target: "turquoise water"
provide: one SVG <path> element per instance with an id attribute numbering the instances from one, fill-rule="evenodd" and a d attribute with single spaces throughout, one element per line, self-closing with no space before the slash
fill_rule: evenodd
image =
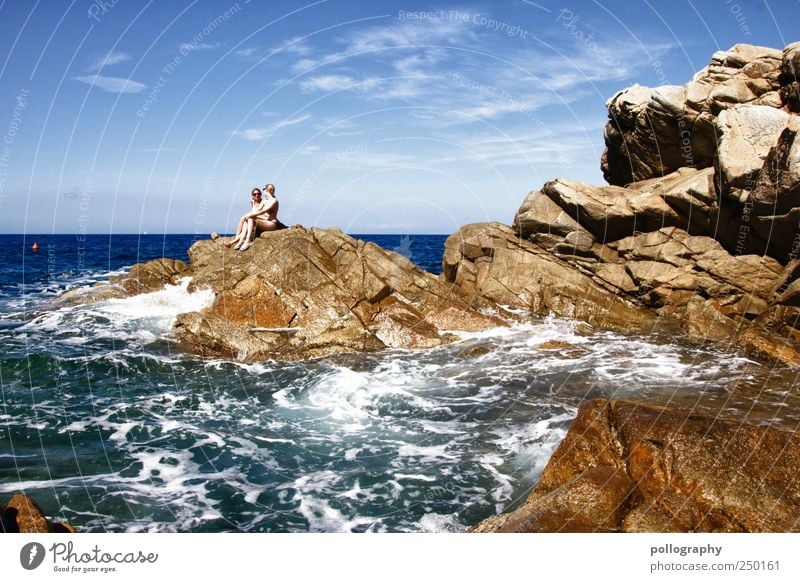
<path id="1" fill-rule="evenodd" d="M 800 408 L 792 374 L 685 341 L 589 332 L 572 321 L 533 318 L 512 328 L 462 335 L 461 342 L 428 351 L 391 350 L 379 354 L 343 356 L 302 363 L 207 361 L 179 351 L 169 330 L 177 312 L 201 308 L 212 299 L 208 292 L 187 293 L 187 282 L 155 293 L 79 307 L 57 308 L 50 302 L 66 289 L 92 284 L 137 262 L 164 255 L 182 259 L 193 237 L 174 235 L 163 237 L 38 237 L 40 251 L 30 252 L 31 237 L 0 237 L 0 334 L 3 350 L 0 360 L 0 502 L 19 490 L 34 496 L 48 513 L 89 531 L 459 531 L 524 499 L 584 399 L 601 396 L 632 397 L 748 417 L 750 421 L 797 428 Z M 439 268 L 445 236 L 373 237 L 432 271 Z M 549 339 L 567 343 L 559 350 L 539 349 Z"/>

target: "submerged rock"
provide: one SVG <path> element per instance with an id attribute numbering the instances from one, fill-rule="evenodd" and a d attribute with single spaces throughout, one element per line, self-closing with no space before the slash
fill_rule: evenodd
<path id="1" fill-rule="evenodd" d="M 127 274 L 111 277 L 108 283 L 100 283 L 90 288 L 79 288 L 71 290 L 61 295 L 55 302 L 57 306 L 78 305 L 113 299 L 123 298 L 140 294 L 156 291 L 169 284 L 176 285 L 182 277 L 191 276 L 191 267 L 183 261 L 167 258 L 159 258 L 148 262 L 135 264 Z"/>
<path id="2" fill-rule="evenodd" d="M 665 407 L 627 401 L 599 399 L 583 403 L 570 430 L 549 461 L 540 480 L 524 504 L 515 511 L 487 519 L 472 529 L 477 532 L 583 532 L 606 531 L 641 532 L 800 532 L 800 479 L 796 473 L 800 458 L 800 436 L 797 432 L 744 424 L 739 420 L 708 416 L 674 406 Z"/>

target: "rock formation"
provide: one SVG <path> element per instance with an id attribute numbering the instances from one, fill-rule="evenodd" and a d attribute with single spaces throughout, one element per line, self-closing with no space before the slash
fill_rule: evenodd
<path id="1" fill-rule="evenodd" d="M 593 324 L 627 331 L 652 325 L 653 315 L 679 320 L 687 334 L 695 338 L 721 340 L 738 349 L 790 365 L 800 365 L 800 313 L 797 257 L 800 252 L 800 148 L 795 141 L 800 124 L 795 100 L 784 102 L 784 95 L 794 95 L 800 42 L 781 50 L 739 45 L 713 56 L 711 64 L 686 85 L 647 89 L 638 85 L 617 94 L 608 103 L 610 121 L 606 129 L 606 151 L 601 165 L 611 186 L 594 186 L 559 178 L 530 193 L 519 208 L 510 229 L 494 223 L 466 226 L 447 240 L 443 279 L 464 290 L 501 303 L 581 319 Z"/>
<path id="2" fill-rule="evenodd" d="M 75 529 L 69 524 L 50 521 L 35 501 L 26 495 L 18 494 L 12 497 L 4 508 L 0 504 L 0 532 L 5 533 L 74 533 Z"/>
<path id="3" fill-rule="evenodd" d="M 245 360 L 283 359 L 294 360 L 357 351 L 373 351 L 385 348 L 413 348 L 438 346 L 456 339 L 451 331 L 480 329 L 505 325 L 505 321 L 493 314 L 503 312 L 486 299 L 459 290 L 417 267 L 403 256 L 348 236 L 337 229 L 295 228 L 262 234 L 249 251 L 242 253 L 227 248 L 218 241 L 199 241 L 189 250 L 193 280 L 189 289 L 211 288 L 216 296 L 213 304 L 204 311 L 179 314 L 174 327 L 177 337 L 192 350 L 206 356 L 220 356 Z"/>
<path id="4" fill-rule="evenodd" d="M 519 509 L 482 521 L 472 531 L 485 532 L 800 532 L 800 477 L 800 433 L 744 424 L 739 420 L 700 415 L 677 407 L 664 407 L 620 400 L 598 400 L 584 402 L 569 432 L 550 459 L 538 484 Z"/>
<path id="5" fill-rule="evenodd" d="M 668 174 L 682 167 L 705 168 L 714 164 L 717 145 L 716 122 L 723 111 L 741 104 L 779 108 L 783 106 L 782 91 L 792 75 L 781 75 L 796 54 L 797 45 L 791 45 L 784 51 L 769 48 L 740 44 L 728 50 L 715 53 L 709 66 L 698 72 L 690 82 L 682 86 L 664 86 L 653 89 L 636 85 L 619 92 L 608 101 L 609 120 L 605 130 L 606 149 L 603 155 L 601 166 L 608 183 L 620 186 Z"/>

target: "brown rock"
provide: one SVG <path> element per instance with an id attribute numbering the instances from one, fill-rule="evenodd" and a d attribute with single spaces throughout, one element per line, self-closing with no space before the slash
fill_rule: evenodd
<path id="1" fill-rule="evenodd" d="M 42 510 L 34 500 L 26 495 L 16 494 L 9 501 L 4 510 L 0 512 L 2 531 L 9 533 L 75 533 L 75 528 L 65 523 L 51 522 L 47 519 Z"/>
<path id="2" fill-rule="evenodd" d="M 562 208 L 571 215 L 574 220 L 593 234 L 598 241 L 607 242 L 614 241 L 633 234 L 637 231 L 651 231 L 666 226 L 679 226 L 682 221 L 675 211 L 658 195 L 648 191 L 633 192 L 617 187 L 597 187 L 562 179 L 546 183 L 542 191 Z"/>
<path id="3" fill-rule="evenodd" d="M 444 278 L 465 293 L 487 299 L 498 304 L 526 308 L 537 314 L 552 314 L 581 320 L 603 329 L 634 330 L 650 329 L 654 321 L 651 314 L 619 298 L 564 262 L 554 257 L 533 243 L 519 239 L 512 228 L 496 223 L 466 225 L 448 239 L 445 245 Z M 476 257 L 475 249 L 481 249 L 481 255 Z"/>
<path id="4" fill-rule="evenodd" d="M 162 258 L 134 265 L 127 274 L 111 278 L 110 283 L 114 285 L 120 285 L 131 295 L 159 290 L 167 284 L 176 284 L 180 278 L 190 275 L 191 268 L 183 261 L 166 258 Z"/>
<path id="5" fill-rule="evenodd" d="M 541 350 L 561 350 L 565 349 L 574 348 L 575 346 L 569 342 L 558 340 L 549 340 L 536 345 L 535 348 Z"/>
<path id="6" fill-rule="evenodd" d="M 583 472 L 566 483 L 547 494 L 525 504 L 518 510 L 494 520 L 485 525 L 480 523 L 473 531 L 480 532 L 515 533 L 537 532 L 542 533 L 605 532 L 618 531 L 621 526 L 628 498 L 632 493 L 632 483 L 624 470 L 616 470 L 609 467 L 594 467 Z"/>
<path id="7" fill-rule="evenodd" d="M 751 191 L 755 186 L 757 176 L 763 165 L 766 157 L 791 117 L 783 111 L 768 106 L 748 105 L 736 105 L 720 113 L 717 123 L 717 129 L 719 136 L 717 163 L 717 174 L 720 181 L 722 191 L 743 201 L 741 191 Z"/>
<path id="8" fill-rule="evenodd" d="M 348 352 L 373 351 L 387 347 L 404 348 L 432 347 L 448 343 L 456 338 L 448 331 L 477 330 L 506 325 L 504 320 L 486 313 L 500 310 L 484 299 L 469 296 L 411 263 L 407 258 L 345 235 L 338 229 L 308 229 L 294 227 L 259 237 L 247 252 L 237 252 L 210 241 L 198 241 L 190 250 L 193 276 L 190 289 L 210 288 L 216 294 L 213 304 L 203 312 L 180 314 L 173 329 L 180 341 L 190 349 L 204 356 L 220 356 L 244 360 L 277 359 L 296 360 Z"/>
<path id="9" fill-rule="evenodd" d="M 572 427 L 549 461 L 541 479 L 524 505 L 511 513 L 492 518 L 476 526 L 473 531 L 559 531 L 556 519 L 569 520 L 571 531 L 634 531 L 638 532 L 697 531 L 800 532 L 800 478 L 796 471 L 800 458 L 800 436 L 796 432 L 745 424 L 740 420 L 701 415 L 673 406 L 665 407 L 620 400 L 593 400 L 583 404 Z"/>
<path id="10" fill-rule="evenodd" d="M 779 90 L 786 94 L 778 78 L 783 63 L 787 62 L 786 53 L 770 48 L 739 44 L 726 51 L 715 52 L 709 66 L 696 74 L 693 80 L 683 86 L 668 86 L 652 89 L 636 85 L 618 93 L 607 102 L 609 120 L 605 130 L 606 148 L 600 161 L 604 176 L 610 184 L 619 186 L 666 175 L 682 167 L 707 168 L 714 162 L 717 146 L 714 123 L 717 116 L 727 108 L 746 103 L 781 107 L 774 93 Z"/>

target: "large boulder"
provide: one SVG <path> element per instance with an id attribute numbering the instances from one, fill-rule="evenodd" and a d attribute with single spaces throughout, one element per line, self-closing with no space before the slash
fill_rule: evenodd
<path id="1" fill-rule="evenodd" d="M 800 256 L 800 175 L 800 141 L 797 136 L 800 131 L 800 118 L 792 116 L 778 137 L 777 141 L 770 149 L 758 174 L 748 200 L 749 225 L 753 228 L 753 236 L 761 241 L 761 245 L 770 255 L 788 263 Z"/>
<path id="2" fill-rule="evenodd" d="M 715 53 L 709 66 L 696 74 L 692 81 L 682 86 L 666 86 L 653 89 L 635 85 L 616 94 L 607 103 L 609 118 L 605 131 L 606 148 L 600 161 L 604 176 L 610 184 L 621 185 L 666 175 L 682 167 L 703 168 L 713 165 L 716 152 L 715 118 L 723 111 L 738 104 L 764 105 L 775 108 L 782 106 L 780 77 L 785 57 L 781 50 L 740 44 L 726 51 Z"/>
<path id="3" fill-rule="evenodd" d="M 725 194 L 736 197 L 741 202 L 745 202 L 741 193 L 745 191 L 749 193 L 756 186 L 756 179 L 770 150 L 776 143 L 778 137 L 787 125 L 791 116 L 784 111 L 767 106 L 737 105 L 720 113 L 716 123 L 719 137 L 717 163 L 717 173 L 721 189 Z"/>
<path id="4" fill-rule="evenodd" d="M 417 267 L 405 257 L 346 235 L 337 229 L 295 228 L 263 234 L 247 252 L 236 252 L 213 240 L 198 241 L 189 250 L 193 275 L 189 290 L 205 288 L 213 290 L 215 297 L 213 304 L 202 311 L 179 314 L 174 327 L 178 339 L 192 350 L 205 356 L 221 356 L 244 360 L 282 359 L 293 360 L 359 351 L 373 351 L 387 348 L 413 348 L 438 346 L 456 339 L 453 331 L 476 330 L 505 325 L 505 321 L 492 314 L 503 311 L 485 299 L 467 294 Z"/>
<path id="5" fill-rule="evenodd" d="M 471 531 L 484 532 L 562 532 L 566 531 L 681 532 L 800 532 L 800 478 L 796 469 L 800 460 L 800 433 L 747 424 L 740 419 L 707 416 L 674 406 L 658 406 L 628 401 L 599 399 L 583 403 L 569 432 L 547 464 L 541 478 L 523 505 L 514 511 L 481 522 Z"/>

